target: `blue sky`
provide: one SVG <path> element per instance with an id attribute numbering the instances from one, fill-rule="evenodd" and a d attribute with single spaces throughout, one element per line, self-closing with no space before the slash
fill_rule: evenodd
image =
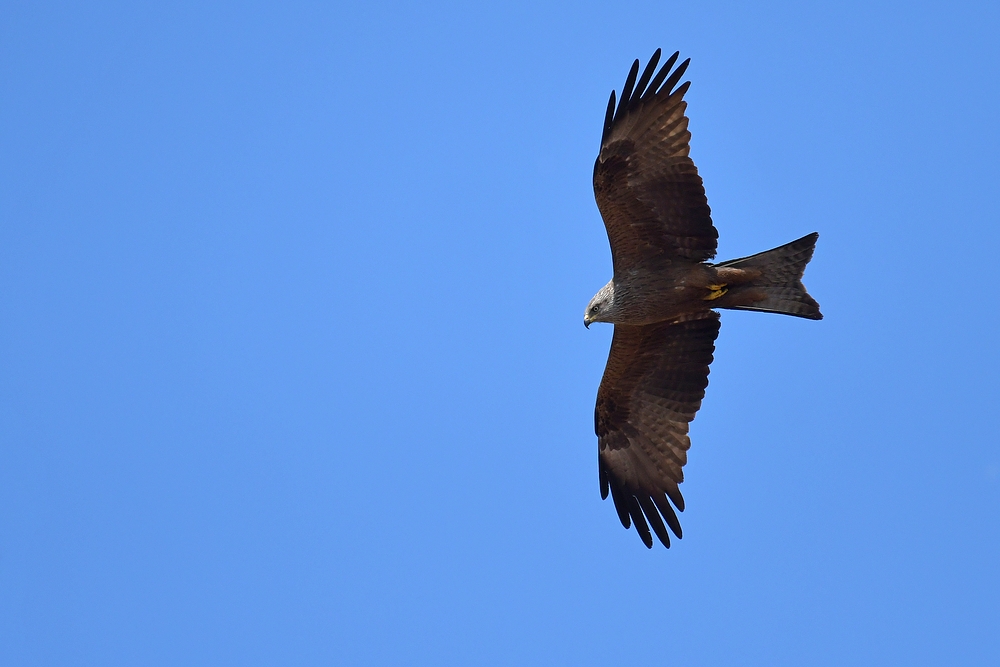
<path id="1" fill-rule="evenodd" d="M 980 665 L 1000 663 L 1000 444 L 998 322 L 994 264 L 999 254 L 1000 14 L 995 3 L 752 3 L 242 4 L 10 3 L 0 10 L 0 662 L 13 665 L 598 665 Z M 610 254 L 590 183 L 608 93 L 658 47 L 690 57 L 692 155 L 705 180 L 724 259 L 764 250 L 817 230 L 822 236 L 805 281 L 827 316 L 823 322 L 726 311 L 704 406 L 693 426 L 682 542 L 648 551 L 599 496 L 592 408 L 612 333 L 609 326 L 582 327 L 583 307 L 611 275 Z"/>

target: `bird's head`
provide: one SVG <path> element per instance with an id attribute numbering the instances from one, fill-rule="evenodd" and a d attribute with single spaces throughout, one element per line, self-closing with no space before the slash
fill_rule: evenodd
<path id="1" fill-rule="evenodd" d="M 614 306 L 614 288 L 613 281 L 609 281 L 589 302 L 585 312 L 584 323 L 587 329 L 592 322 L 613 322 Z"/>

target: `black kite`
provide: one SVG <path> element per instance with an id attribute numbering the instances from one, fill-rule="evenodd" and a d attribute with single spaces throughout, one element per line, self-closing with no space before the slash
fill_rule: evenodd
<path id="1" fill-rule="evenodd" d="M 632 523 L 646 546 L 652 548 L 651 530 L 667 548 L 671 544 L 666 526 L 680 539 L 681 528 L 673 507 L 683 512 L 684 501 L 679 489 L 690 443 L 688 430 L 704 396 L 721 319 L 715 308 L 765 311 L 821 320 L 818 303 L 806 292 L 801 279 L 819 235 L 815 233 L 764 253 L 716 264 L 708 263 L 716 254 L 718 233 L 713 224 L 702 180 L 689 155 L 689 135 L 684 97 L 689 81 L 674 89 L 690 62 L 686 60 L 670 73 L 680 53 L 674 53 L 658 71 L 659 49 L 639 77 L 639 60 L 633 62 L 616 109 L 614 90 L 609 102 L 593 178 L 596 200 L 608 232 L 613 261 L 614 277 L 587 305 L 584 323 L 609 322 L 614 324 L 613 342 L 595 408 L 595 428 L 599 444 L 599 470 L 602 498 L 611 494 L 620 520 L 627 529 Z"/>

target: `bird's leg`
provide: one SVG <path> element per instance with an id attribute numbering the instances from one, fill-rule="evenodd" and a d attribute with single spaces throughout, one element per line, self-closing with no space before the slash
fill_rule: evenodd
<path id="1" fill-rule="evenodd" d="M 728 292 L 730 287 L 738 287 L 751 281 L 757 278 L 761 275 L 759 270 L 751 269 L 739 269 L 728 267 L 721 267 L 716 270 L 715 280 L 716 281 L 706 286 L 710 293 L 702 298 L 707 301 L 717 300 Z"/>
<path id="2" fill-rule="evenodd" d="M 728 292 L 728 287 L 724 284 L 714 284 L 712 285 L 708 285 L 708 289 L 712 292 L 708 295 L 702 299 L 708 301 L 714 300 L 719 298 Z"/>

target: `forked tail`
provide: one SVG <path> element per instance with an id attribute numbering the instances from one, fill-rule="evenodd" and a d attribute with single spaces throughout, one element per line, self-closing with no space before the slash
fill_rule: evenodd
<path id="1" fill-rule="evenodd" d="M 813 254 L 818 235 L 814 232 L 788 244 L 747 257 L 731 260 L 717 264 L 716 268 L 732 268 L 761 272 L 751 281 L 731 288 L 726 301 L 730 303 L 747 302 L 739 296 L 756 294 L 751 305 L 730 305 L 720 302 L 717 307 L 778 313 L 818 320 L 823 318 L 818 303 L 808 294 L 802 282 L 803 273 Z"/>

